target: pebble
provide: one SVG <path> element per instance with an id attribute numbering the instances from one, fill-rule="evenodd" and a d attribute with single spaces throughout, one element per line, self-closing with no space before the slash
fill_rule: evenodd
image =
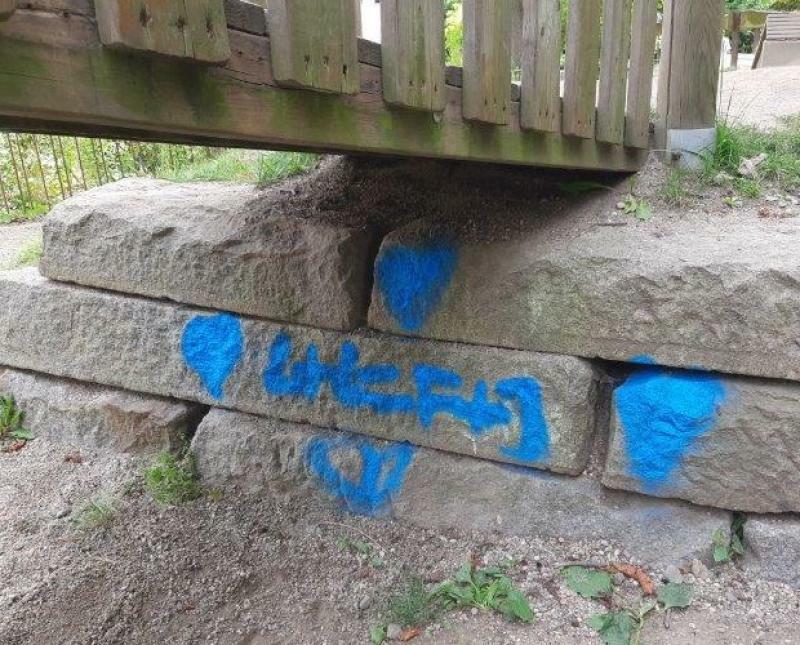
<path id="1" fill-rule="evenodd" d="M 667 566 L 664 576 L 664 580 L 669 583 L 679 584 L 683 582 L 683 576 L 678 567 L 674 565 Z"/>
<path id="2" fill-rule="evenodd" d="M 703 580 L 707 579 L 709 575 L 709 571 L 707 567 L 698 559 L 694 559 L 691 564 L 691 572 L 693 576 L 699 580 Z"/>
<path id="3" fill-rule="evenodd" d="M 364 611 L 370 607 L 372 603 L 372 599 L 368 596 L 363 596 L 358 600 L 357 607 L 360 611 Z"/>
<path id="4" fill-rule="evenodd" d="M 386 638 L 389 640 L 398 640 L 402 633 L 402 629 L 400 625 L 395 623 L 391 623 L 387 626 L 386 633 Z"/>

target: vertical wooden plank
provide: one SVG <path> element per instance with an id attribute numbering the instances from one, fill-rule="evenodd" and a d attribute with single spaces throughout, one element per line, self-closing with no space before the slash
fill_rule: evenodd
<path id="1" fill-rule="evenodd" d="M 566 135 L 589 139 L 595 136 L 595 123 L 597 88 L 597 72 L 600 54 L 601 9 L 602 0 L 570 0 L 565 69 L 565 80 L 562 125 L 562 132 Z"/>
<path id="2" fill-rule="evenodd" d="M 0 19 L 5 19 L 13 13 L 16 8 L 16 0 L 0 0 Z"/>
<path id="3" fill-rule="evenodd" d="M 631 0 L 604 0 L 603 30 L 601 54 L 599 92 L 596 131 L 596 137 L 598 141 L 620 145 L 624 139 L 624 131 L 627 76 L 631 41 Z"/>
<path id="4" fill-rule="evenodd" d="M 381 0 L 382 59 L 383 97 L 388 103 L 415 109 L 431 111 L 443 111 L 446 103 L 445 84 L 445 62 L 444 39 L 445 15 L 443 2 L 427 0 Z"/>
<path id="5" fill-rule="evenodd" d="M 723 15 L 723 0 L 669 0 L 665 5 L 664 30 L 659 78 L 658 105 L 660 144 L 666 143 L 666 130 L 679 129 L 685 130 L 711 128 L 715 127 Z"/>
<path id="6" fill-rule="evenodd" d="M 302 87 L 324 92 L 355 94 L 360 90 L 357 43 L 358 23 L 356 15 L 356 4 L 351 0 L 269 0 L 268 15 L 273 73 L 277 83 L 292 87 Z"/>
<path id="7" fill-rule="evenodd" d="M 511 55 L 510 51 L 512 0 L 463 0 L 464 38 L 463 85 L 462 91 L 463 115 L 465 119 L 495 124 L 505 124 L 509 122 L 511 96 Z"/>
<path id="8" fill-rule="evenodd" d="M 632 35 L 625 124 L 625 145 L 640 148 L 648 148 L 649 141 L 655 46 L 657 34 L 657 0 L 634 0 L 631 31 Z"/>
<path id="9" fill-rule="evenodd" d="M 561 51 L 560 0 L 523 0 L 523 38 L 521 59 L 522 75 L 520 121 L 523 128 L 546 132 L 561 132 L 560 63 Z"/>
<path id="10" fill-rule="evenodd" d="M 227 27 L 222 0 L 95 0 L 95 10 L 101 41 L 106 46 L 122 49 L 144 51 L 175 57 L 191 59 L 198 62 L 218 64 L 226 63 L 230 56 Z"/>

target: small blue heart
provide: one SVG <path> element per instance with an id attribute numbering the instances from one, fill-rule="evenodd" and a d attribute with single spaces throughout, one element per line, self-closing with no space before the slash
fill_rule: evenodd
<path id="1" fill-rule="evenodd" d="M 377 263 L 376 276 L 379 289 L 391 314 L 405 331 L 418 332 L 438 306 L 453 276 L 457 263 L 457 249 L 452 245 L 441 240 L 421 247 L 413 248 L 402 246 L 394 246 L 382 251 Z"/>
<path id="2" fill-rule="evenodd" d="M 198 316 L 189 321 L 185 327 L 182 338 L 181 347 L 185 363 L 197 374 L 207 391 L 216 399 L 222 399 L 224 395 L 223 387 L 243 355 L 244 337 L 240 320 L 231 314 L 222 313 L 214 316 Z"/>
<path id="3" fill-rule="evenodd" d="M 655 367 L 646 367 L 633 374 L 614 392 L 614 402 L 624 435 L 629 462 L 629 471 L 651 490 L 669 482 L 669 478 L 696 439 L 714 428 L 720 406 L 725 402 L 726 394 L 722 381 L 714 375 L 705 372 L 668 370 Z"/>
<path id="4" fill-rule="evenodd" d="M 342 436 L 334 438 L 316 437 L 310 440 L 305 451 L 306 460 L 309 468 L 327 492 L 345 504 L 351 512 L 372 516 L 386 511 L 394 498 L 401 492 L 408 469 L 412 464 L 416 449 L 408 443 L 394 443 L 382 448 L 358 437 Z M 360 459 L 360 476 L 354 481 L 343 474 L 332 458 L 336 452 L 356 451 Z"/>

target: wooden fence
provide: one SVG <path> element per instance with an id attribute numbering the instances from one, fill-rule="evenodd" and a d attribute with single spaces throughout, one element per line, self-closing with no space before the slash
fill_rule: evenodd
<path id="1" fill-rule="evenodd" d="M 561 43 L 560 0 L 522 0 L 521 85 L 511 84 L 512 0 L 464 0 L 464 68 L 445 67 L 443 39 L 445 18 L 442 0 L 385 0 L 381 1 L 383 46 L 358 39 L 358 13 L 356 0 L 268 0 L 268 10 L 236 0 L 28 0 L 0 26 L 0 126 L 106 135 L 131 133 L 159 140 L 423 156 L 548 166 L 634 170 L 643 162 L 648 148 L 656 25 L 656 0 L 570 0 L 566 43 Z M 562 46 L 566 50 L 562 80 Z"/>

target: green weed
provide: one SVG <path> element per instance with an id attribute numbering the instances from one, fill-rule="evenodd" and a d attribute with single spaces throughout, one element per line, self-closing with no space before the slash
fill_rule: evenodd
<path id="1" fill-rule="evenodd" d="M 662 196 L 665 202 L 674 206 L 682 206 L 687 202 L 690 196 L 689 192 L 686 186 L 688 172 L 678 167 L 672 167 L 668 170 L 663 190 Z"/>
<path id="2" fill-rule="evenodd" d="M 744 533 L 744 525 L 747 517 L 740 513 L 736 513 L 733 518 L 729 536 L 724 530 L 719 529 L 712 534 L 713 557 L 715 563 L 720 564 L 726 563 L 744 555 L 745 550 Z"/>
<path id="3" fill-rule="evenodd" d="M 158 502 L 169 505 L 178 505 L 197 498 L 201 495 L 202 489 L 197 479 L 194 457 L 190 451 L 186 450 L 180 457 L 167 452 L 159 454 L 152 465 L 143 472 L 146 491 Z"/>
<path id="4" fill-rule="evenodd" d="M 309 171 L 317 163 L 319 156 L 315 154 L 296 152 L 270 152 L 262 155 L 259 161 L 257 181 L 259 185 L 266 185 Z"/>
<path id="5" fill-rule="evenodd" d="M 202 182 L 221 181 L 230 182 L 268 184 L 305 172 L 314 166 L 318 159 L 318 155 L 314 154 L 294 152 L 261 152 L 231 149 L 211 157 L 206 157 L 194 162 L 190 162 L 173 169 L 166 168 L 159 173 L 160 177 L 171 181 L 182 182 Z"/>
<path id="6" fill-rule="evenodd" d="M 33 221 L 39 218 L 48 212 L 48 208 L 46 204 L 40 203 L 34 203 L 23 208 L 14 209 L 10 211 L 0 210 L 0 224 L 4 224 Z"/>
<path id="7" fill-rule="evenodd" d="M 93 500 L 82 510 L 74 522 L 81 528 L 87 530 L 107 527 L 113 523 L 116 517 L 116 511 L 111 503 L 100 500 Z"/>
<path id="8" fill-rule="evenodd" d="M 409 627 L 426 624 L 437 619 L 445 610 L 444 601 L 434 592 L 427 592 L 422 580 L 415 578 L 407 583 L 405 588 L 390 599 L 388 612 L 390 620 L 404 627 Z"/>
<path id="9" fill-rule="evenodd" d="M 38 238 L 30 241 L 23 245 L 18 254 L 15 260 L 15 267 L 19 268 L 24 267 L 37 265 L 42 257 L 43 249 L 43 242 L 40 236 Z"/>
<path id="10" fill-rule="evenodd" d="M 0 396 L 0 440 L 28 441 L 34 438 L 32 432 L 23 426 L 24 418 L 24 414 L 16 405 L 14 398 L 10 396 Z"/>

